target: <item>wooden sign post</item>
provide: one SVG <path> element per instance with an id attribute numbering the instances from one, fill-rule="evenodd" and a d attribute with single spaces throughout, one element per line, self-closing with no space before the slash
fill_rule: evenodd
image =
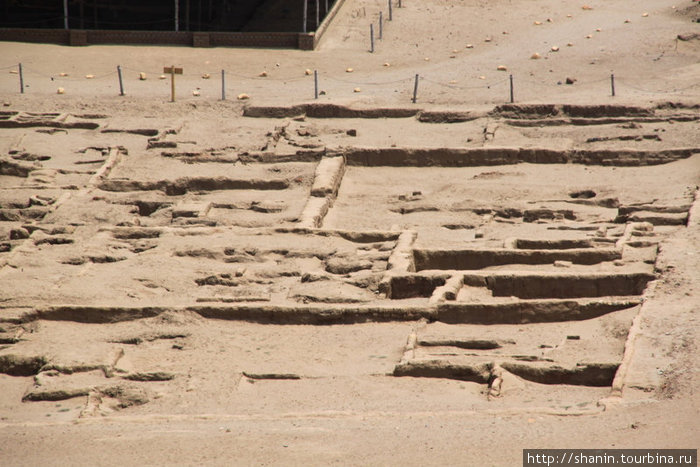
<path id="1" fill-rule="evenodd" d="M 163 72 L 164 74 L 169 73 L 171 76 L 171 102 L 175 102 L 175 74 L 183 74 L 183 68 L 176 68 L 174 65 L 170 67 L 164 67 Z"/>

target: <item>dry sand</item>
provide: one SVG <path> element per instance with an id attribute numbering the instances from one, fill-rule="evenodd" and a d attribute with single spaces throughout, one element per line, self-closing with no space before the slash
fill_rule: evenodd
<path id="1" fill-rule="evenodd" d="M 587 2 L 594 9 L 552 1 L 403 1 L 371 55 L 366 31 L 384 2 L 348 0 L 317 51 L 94 46 L 82 48 L 6 42 L 0 49 L 0 207 L 0 465 L 520 465 L 524 448 L 697 448 L 698 421 L 697 313 L 700 230 L 697 193 L 700 176 L 700 40 L 678 40 L 677 35 L 700 32 L 697 1 Z M 168 103 L 170 82 L 158 79 L 162 65 L 183 66 L 176 103 Z M 315 102 L 308 69 L 318 69 L 324 94 Z M 23 62 L 27 87 L 20 96 L 13 63 Z M 116 64 L 124 69 L 126 96 L 118 96 Z M 220 101 L 220 69 L 227 70 L 227 102 Z M 508 105 L 508 74 L 514 74 L 516 105 Z M 414 74 L 421 75 L 417 104 L 411 103 Z M 616 74 L 616 97 L 610 96 L 610 72 Z"/>

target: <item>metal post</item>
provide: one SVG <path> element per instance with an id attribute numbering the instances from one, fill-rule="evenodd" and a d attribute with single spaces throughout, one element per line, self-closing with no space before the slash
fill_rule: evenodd
<path id="1" fill-rule="evenodd" d="M 388 12 L 389 14 L 388 21 L 392 21 L 393 17 L 393 11 L 392 0 L 388 0 Z"/>
<path id="2" fill-rule="evenodd" d="M 175 11 L 174 16 L 174 23 L 175 31 L 178 32 L 179 30 L 179 0 L 174 0 L 174 7 Z"/>
<path id="3" fill-rule="evenodd" d="M 402 0 L 398 0 L 398 7 L 401 8 L 402 8 Z"/>
<path id="4" fill-rule="evenodd" d="M 68 0 L 63 0 L 64 21 L 64 29 L 67 30 L 69 29 L 68 10 Z"/>
<path id="5" fill-rule="evenodd" d="M 415 76 L 415 81 L 413 95 L 412 102 L 415 103 L 417 102 L 417 92 L 418 88 L 419 76 L 417 73 Z"/>
<path id="6" fill-rule="evenodd" d="M 19 73 L 20 87 L 20 91 L 23 95 L 24 91 L 24 87 L 23 72 L 22 65 L 23 64 L 19 63 Z"/>
<path id="7" fill-rule="evenodd" d="M 374 25 L 372 24 L 370 24 L 370 53 L 374 53 Z"/>
<path id="8" fill-rule="evenodd" d="M 302 32 L 305 33 L 307 32 L 307 22 L 308 4 L 308 0 L 304 0 L 303 11 L 303 23 Z"/>
<path id="9" fill-rule="evenodd" d="M 319 92 L 318 85 L 318 74 L 317 70 L 314 70 L 314 93 L 315 99 L 318 99 Z"/>
<path id="10" fill-rule="evenodd" d="M 316 0 L 315 5 L 316 9 L 315 14 L 316 12 L 316 30 L 318 29 L 320 22 L 320 0 Z"/>
<path id="11" fill-rule="evenodd" d="M 118 64 L 117 68 L 119 84 L 120 92 L 120 96 L 124 96 L 125 95 L 123 86 L 122 73 L 121 67 Z"/>
<path id="12" fill-rule="evenodd" d="M 328 0 L 325 0 L 325 10 L 324 10 L 326 15 L 328 14 L 329 8 Z"/>
<path id="13" fill-rule="evenodd" d="M 509 77 L 510 85 L 510 103 L 514 103 L 514 94 L 513 81 L 513 77 L 512 73 Z"/>
<path id="14" fill-rule="evenodd" d="M 171 72 L 171 102 L 175 102 L 175 67 L 176 66 L 172 65 L 170 70 Z"/>
<path id="15" fill-rule="evenodd" d="M 379 14 L 379 40 L 382 40 L 383 36 L 383 12 L 380 11 Z"/>
<path id="16" fill-rule="evenodd" d="M 611 74 L 610 79 L 611 77 L 611 94 L 614 98 L 616 94 L 615 91 L 615 85 L 614 74 Z"/>
<path id="17" fill-rule="evenodd" d="M 225 88 L 225 70 L 222 69 L 221 72 L 221 89 L 222 101 L 225 101 L 226 99 Z"/>

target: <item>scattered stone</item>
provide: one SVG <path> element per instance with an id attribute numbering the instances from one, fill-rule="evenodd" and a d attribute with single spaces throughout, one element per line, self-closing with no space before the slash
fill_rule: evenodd
<path id="1" fill-rule="evenodd" d="M 160 74 L 159 79 L 163 80 L 167 78 L 166 77 L 165 75 L 161 75 Z"/>
<path id="2" fill-rule="evenodd" d="M 19 227 L 21 228 L 12 229 L 9 236 L 11 240 L 25 239 L 29 238 L 30 234 L 26 229 Z"/>
<path id="3" fill-rule="evenodd" d="M 60 86 L 57 90 L 57 94 L 63 94 L 65 93 L 65 89 L 61 87 Z"/>
<path id="4" fill-rule="evenodd" d="M 571 42 L 570 42 L 568 43 L 567 44 L 568 47 L 572 47 L 575 45 Z"/>
<path id="5" fill-rule="evenodd" d="M 631 20 L 629 19 L 625 19 L 624 23 L 631 23 Z"/>
<path id="6" fill-rule="evenodd" d="M 590 35 L 586 35 L 585 38 L 587 39 L 591 39 L 593 36 L 589 34 Z"/>
<path id="7" fill-rule="evenodd" d="M 470 49 L 472 49 L 474 47 L 473 44 L 467 44 L 465 48 Z"/>
<path id="8" fill-rule="evenodd" d="M 354 88 L 353 92 L 357 93 L 361 92 L 361 88 L 357 87 L 355 88 Z"/>
<path id="9" fill-rule="evenodd" d="M 573 263 L 571 261 L 557 260 L 554 262 L 554 266 L 557 267 L 563 268 L 567 268 L 571 267 Z"/>
<path id="10" fill-rule="evenodd" d="M 91 74 L 85 75 L 85 78 L 88 79 L 94 79 L 95 77 L 95 75 Z"/>
<path id="11" fill-rule="evenodd" d="M 347 135 L 349 136 L 356 137 L 357 135 L 357 130 L 355 129 L 348 129 L 346 132 Z"/>
<path id="12" fill-rule="evenodd" d="M 133 381 L 140 381 L 144 382 L 157 381 L 168 381 L 174 379 L 176 375 L 166 372 L 141 372 L 137 373 L 128 374 L 122 378 Z"/>
<path id="13" fill-rule="evenodd" d="M 424 60 L 425 61 L 430 61 L 430 58 L 429 57 L 425 57 Z"/>
<path id="14" fill-rule="evenodd" d="M 142 81 L 147 79 L 147 74 L 143 72 L 140 72 L 139 75 L 139 80 L 143 80 Z M 164 78 L 164 75 L 163 76 Z"/>
<path id="15" fill-rule="evenodd" d="M 498 71 L 507 71 L 507 67 L 504 65 L 499 65 L 497 68 Z"/>
<path id="16" fill-rule="evenodd" d="M 567 339 L 570 340 L 580 340 L 580 335 L 567 335 Z"/>
<path id="17" fill-rule="evenodd" d="M 242 93 L 237 96 L 238 101 L 239 100 L 247 100 L 251 97 L 249 95 L 245 93 Z"/>
<path id="18" fill-rule="evenodd" d="M 390 67 L 390 63 L 386 62 L 382 65 L 385 67 Z"/>
<path id="19" fill-rule="evenodd" d="M 308 76 L 312 74 L 313 73 L 312 70 L 307 68 L 305 71 L 305 75 Z"/>
<path id="20" fill-rule="evenodd" d="M 550 23 L 552 23 L 555 21 L 551 18 L 547 18 L 546 21 Z"/>
<path id="21" fill-rule="evenodd" d="M 267 77 L 268 75 L 269 74 L 265 71 L 263 71 L 257 76 L 262 77 Z"/>
<path id="22" fill-rule="evenodd" d="M 685 34 L 680 34 L 676 37 L 680 40 L 685 41 L 689 41 L 697 39 L 700 40 L 700 34 L 696 33 L 683 33 Z"/>
<path id="23" fill-rule="evenodd" d="M 350 73 L 354 72 L 354 69 L 349 67 L 350 68 L 346 68 L 346 73 Z"/>
<path id="24" fill-rule="evenodd" d="M 557 52 L 561 49 L 557 46 L 552 46 L 551 49 L 552 52 Z"/>
<path id="25" fill-rule="evenodd" d="M 193 90 L 192 93 L 193 96 L 200 96 L 200 91 L 198 90 Z"/>
<path id="26" fill-rule="evenodd" d="M 68 73 L 62 72 L 58 74 L 60 75 L 58 76 L 63 77 L 67 77 L 68 75 Z"/>
<path id="27" fill-rule="evenodd" d="M 569 85 L 573 85 L 577 80 L 576 78 L 567 77 L 565 81 L 566 84 Z"/>
<path id="28" fill-rule="evenodd" d="M 367 260 L 341 257 L 334 257 L 326 260 L 326 271 L 335 274 L 347 274 L 353 272 L 372 268 L 372 262 Z"/>
<path id="29" fill-rule="evenodd" d="M 647 17 L 650 15 L 646 12 L 645 11 L 642 15 L 642 17 Z"/>
<path id="30" fill-rule="evenodd" d="M 202 76 L 202 79 L 210 79 L 210 74 L 206 73 L 205 72 Z"/>
<path id="31" fill-rule="evenodd" d="M 596 32 L 600 32 L 603 30 L 600 28 L 596 28 Z"/>
<path id="32" fill-rule="evenodd" d="M 488 42 L 487 43 L 492 41 L 492 38 L 488 37 L 486 38 L 485 38 L 484 42 Z"/>
<path id="33" fill-rule="evenodd" d="M 530 58 L 533 59 L 540 59 L 541 57 L 542 56 L 538 53 L 533 53 Z"/>
<path id="34" fill-rule="evenodd" d="M 617 259 L 613 261 L 613 263 L 614 265 L 620 267 L 620 266 L 624 266 L 625 264 L 624 260 L 620 259 Z"/>
<path id="35" fill-rule="evenodd" d="M 591 6 L 587 5 L 583 5 L 582 8 L 582 10 L 593 10 L 593 8 Z"/>
<path id="36" fill-rule="evenodd" d="M 484 233 L 483 230 L 479 229 L 478 229 L 474 231 L 475 238 L 482 238 L 484 237 Z"/>
<path id="37" fill-rule="evenodd" d="M 304 273 L 301 277 L 301 281 L 302 283 L 311 282 L 324 281 L 328 280 L 332 280 L 332 277 L 326 274 L 321 274 L 311 272 L 313 273 Z"/>

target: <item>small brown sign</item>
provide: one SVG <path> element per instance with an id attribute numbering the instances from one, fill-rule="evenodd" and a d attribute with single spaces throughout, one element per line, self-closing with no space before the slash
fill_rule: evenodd
<path id="1" fill-rule="evenodd" d="M 163 73 L 172 74 L 183 74 L 183 68 L 169 67 L 164 67 L 163 69 Z"/>

